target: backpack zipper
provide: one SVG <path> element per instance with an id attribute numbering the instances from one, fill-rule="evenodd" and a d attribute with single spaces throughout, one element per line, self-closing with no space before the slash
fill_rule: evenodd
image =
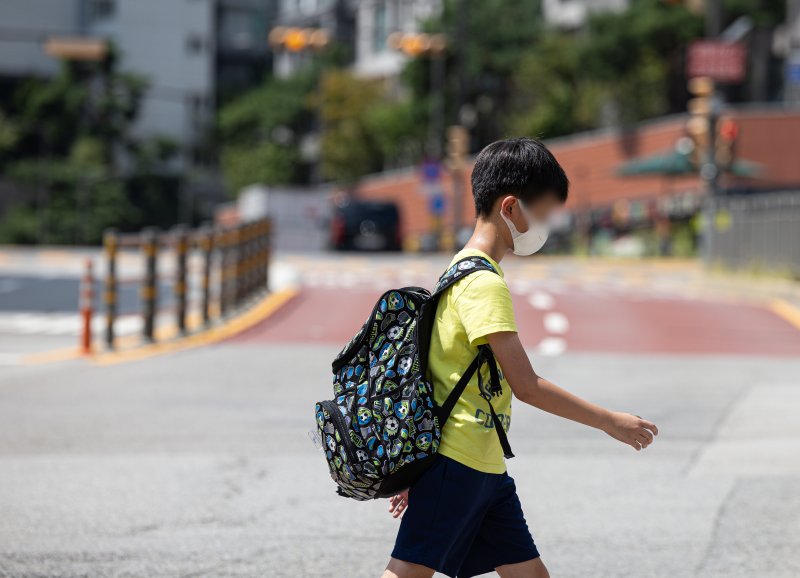
<path id="1" fill-rule="evenodd" d="M 355 453 L 354 445 L 349 435 L 349 427 L 345 424 L 344 419 L 340 411 L 337 403 L 333 401 L 327 400 L 320 402 L 320 405 L 328 409 L 337 430 L 339 431 L 342 438 L 341 445 L 344 447 L 352 465 L 359 463 Z"/>

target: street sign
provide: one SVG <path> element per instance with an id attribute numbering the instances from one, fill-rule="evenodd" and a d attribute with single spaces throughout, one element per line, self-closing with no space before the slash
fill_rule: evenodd
<path id="1" fill-rule="evenodd" d="M 430 198 L 429 207 L 430 213 L 435 216 L 439 217 L 443 215 L 445 210 L 445 197 L 442 195 L 435 195 Z"/>
<path id="2" fill-rule="evenodd" d="M 687 76 L 691 78 L 705 76 L 719 82 L 736 84 L 744 81 L 746 73 L 746 50 L 742 44 L 710 40 L 697 40 L 690 45 L 687 58 Z"/>
<path id="3" fill-rule="evenodd" d="M 788 67 L 788 77 L 791 84 L 796 86 L 800 86 L 800 62 L 796 63 L 790 63 Z"/>

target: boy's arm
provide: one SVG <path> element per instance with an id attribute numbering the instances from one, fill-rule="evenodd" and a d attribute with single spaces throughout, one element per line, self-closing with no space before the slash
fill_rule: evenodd
<path id="1" fill-rule="evenodd" d="M 505 331 L 486 335 L 487 340 L 515 396 L 523 402 L 548 412 L 604 431 L 610 436 L 639 450 L 648 446 L 653 440 L 653 436 L 659 434 L 655 424 L 630 414 L 610 411 L 582 399 L 562 389 L 537 375 L 534 370 L 516 332 Z"/>

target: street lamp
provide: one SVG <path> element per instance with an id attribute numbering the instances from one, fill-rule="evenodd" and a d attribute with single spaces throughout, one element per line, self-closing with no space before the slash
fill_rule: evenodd
<path id="1" fill-rule="evenodd" d="M 447 37 L 443 34 L 408 33 L 394 32 L 388 36 L 387 41 L 389 47 L 411 58 L 429 58 L 431 62 L 430 72 L 431 94 L 431 103 L 429 127 L 429 152 L 435 159 L 440 160 L 442 152 L 441 148 L 444 120 L 444 99 L 443 90 L 445 75 L 445 54 L 448 46 Z"/>
<path id="2" fill-rule="evenodd" d="M 327 30 L 319 28 L 276 27 L 270 33 L 268 39 L 269 45 L 275 49 L 284 49 L 290 52 L 296 53 L 303 52 L 307 50 L 318 51 L 324 50 L 330 42 L 330 35 Z"/>
<path id="3" fill-rule="evenodd" d="M 272 29 L 268 37 L 269 45 L 275 50 L 284 50 L 297 54 L 310 51 L 315 53 L 319 53 L 326 49 L 330 43 L 330 34 L 326 29 L 318 28 L 278 27 Z M 312 181 L 322 182 L 322 135 L 324 127 L 323 122 L 322 107 L 323 99 L 321 82 L 322 76 L 321 70 L 317 87 L 316 111 L 318 134 L 318 152 L 315 165 L 312 171 Z"/>

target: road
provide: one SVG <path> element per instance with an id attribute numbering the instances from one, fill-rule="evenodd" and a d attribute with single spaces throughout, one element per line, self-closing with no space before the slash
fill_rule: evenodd
<path id="1" fill-rule="evenodd" d="M 378 577 L 390 551 L 397 525 L 385 512 L 386 502 L 358 503 L 336 497 L 322 457 L 305 435 L 313 425 L 312 402 L 330 395 L 330 361 L 361 322 L 382 287 L 409 284 L 431 285 L 447 259 L 392 257 L 362 258 L 287 255 L 278 264 L 301 289 L 299 296 L 265 322 L 228 342 L 125 364 L 99 366 L 83 361 L 0 367 L 0 576 L 178 576 Z M 639 454 L 606 436 L 516 403 L 511 438 L 517 457 L 508 462 L 536 540 L 553 577 L 602 577 L 793 578 L 800 575 L 800 495 L 796 490 L 800 481 L 800 329 L 768 307 L 761 294 L 709 277 L 693 265 L 610 264 L 553 260 L 503 262 L 524 342 L 539 373 L 596 402 L 652 418 L 663 432 L 654 446 Z"/>

